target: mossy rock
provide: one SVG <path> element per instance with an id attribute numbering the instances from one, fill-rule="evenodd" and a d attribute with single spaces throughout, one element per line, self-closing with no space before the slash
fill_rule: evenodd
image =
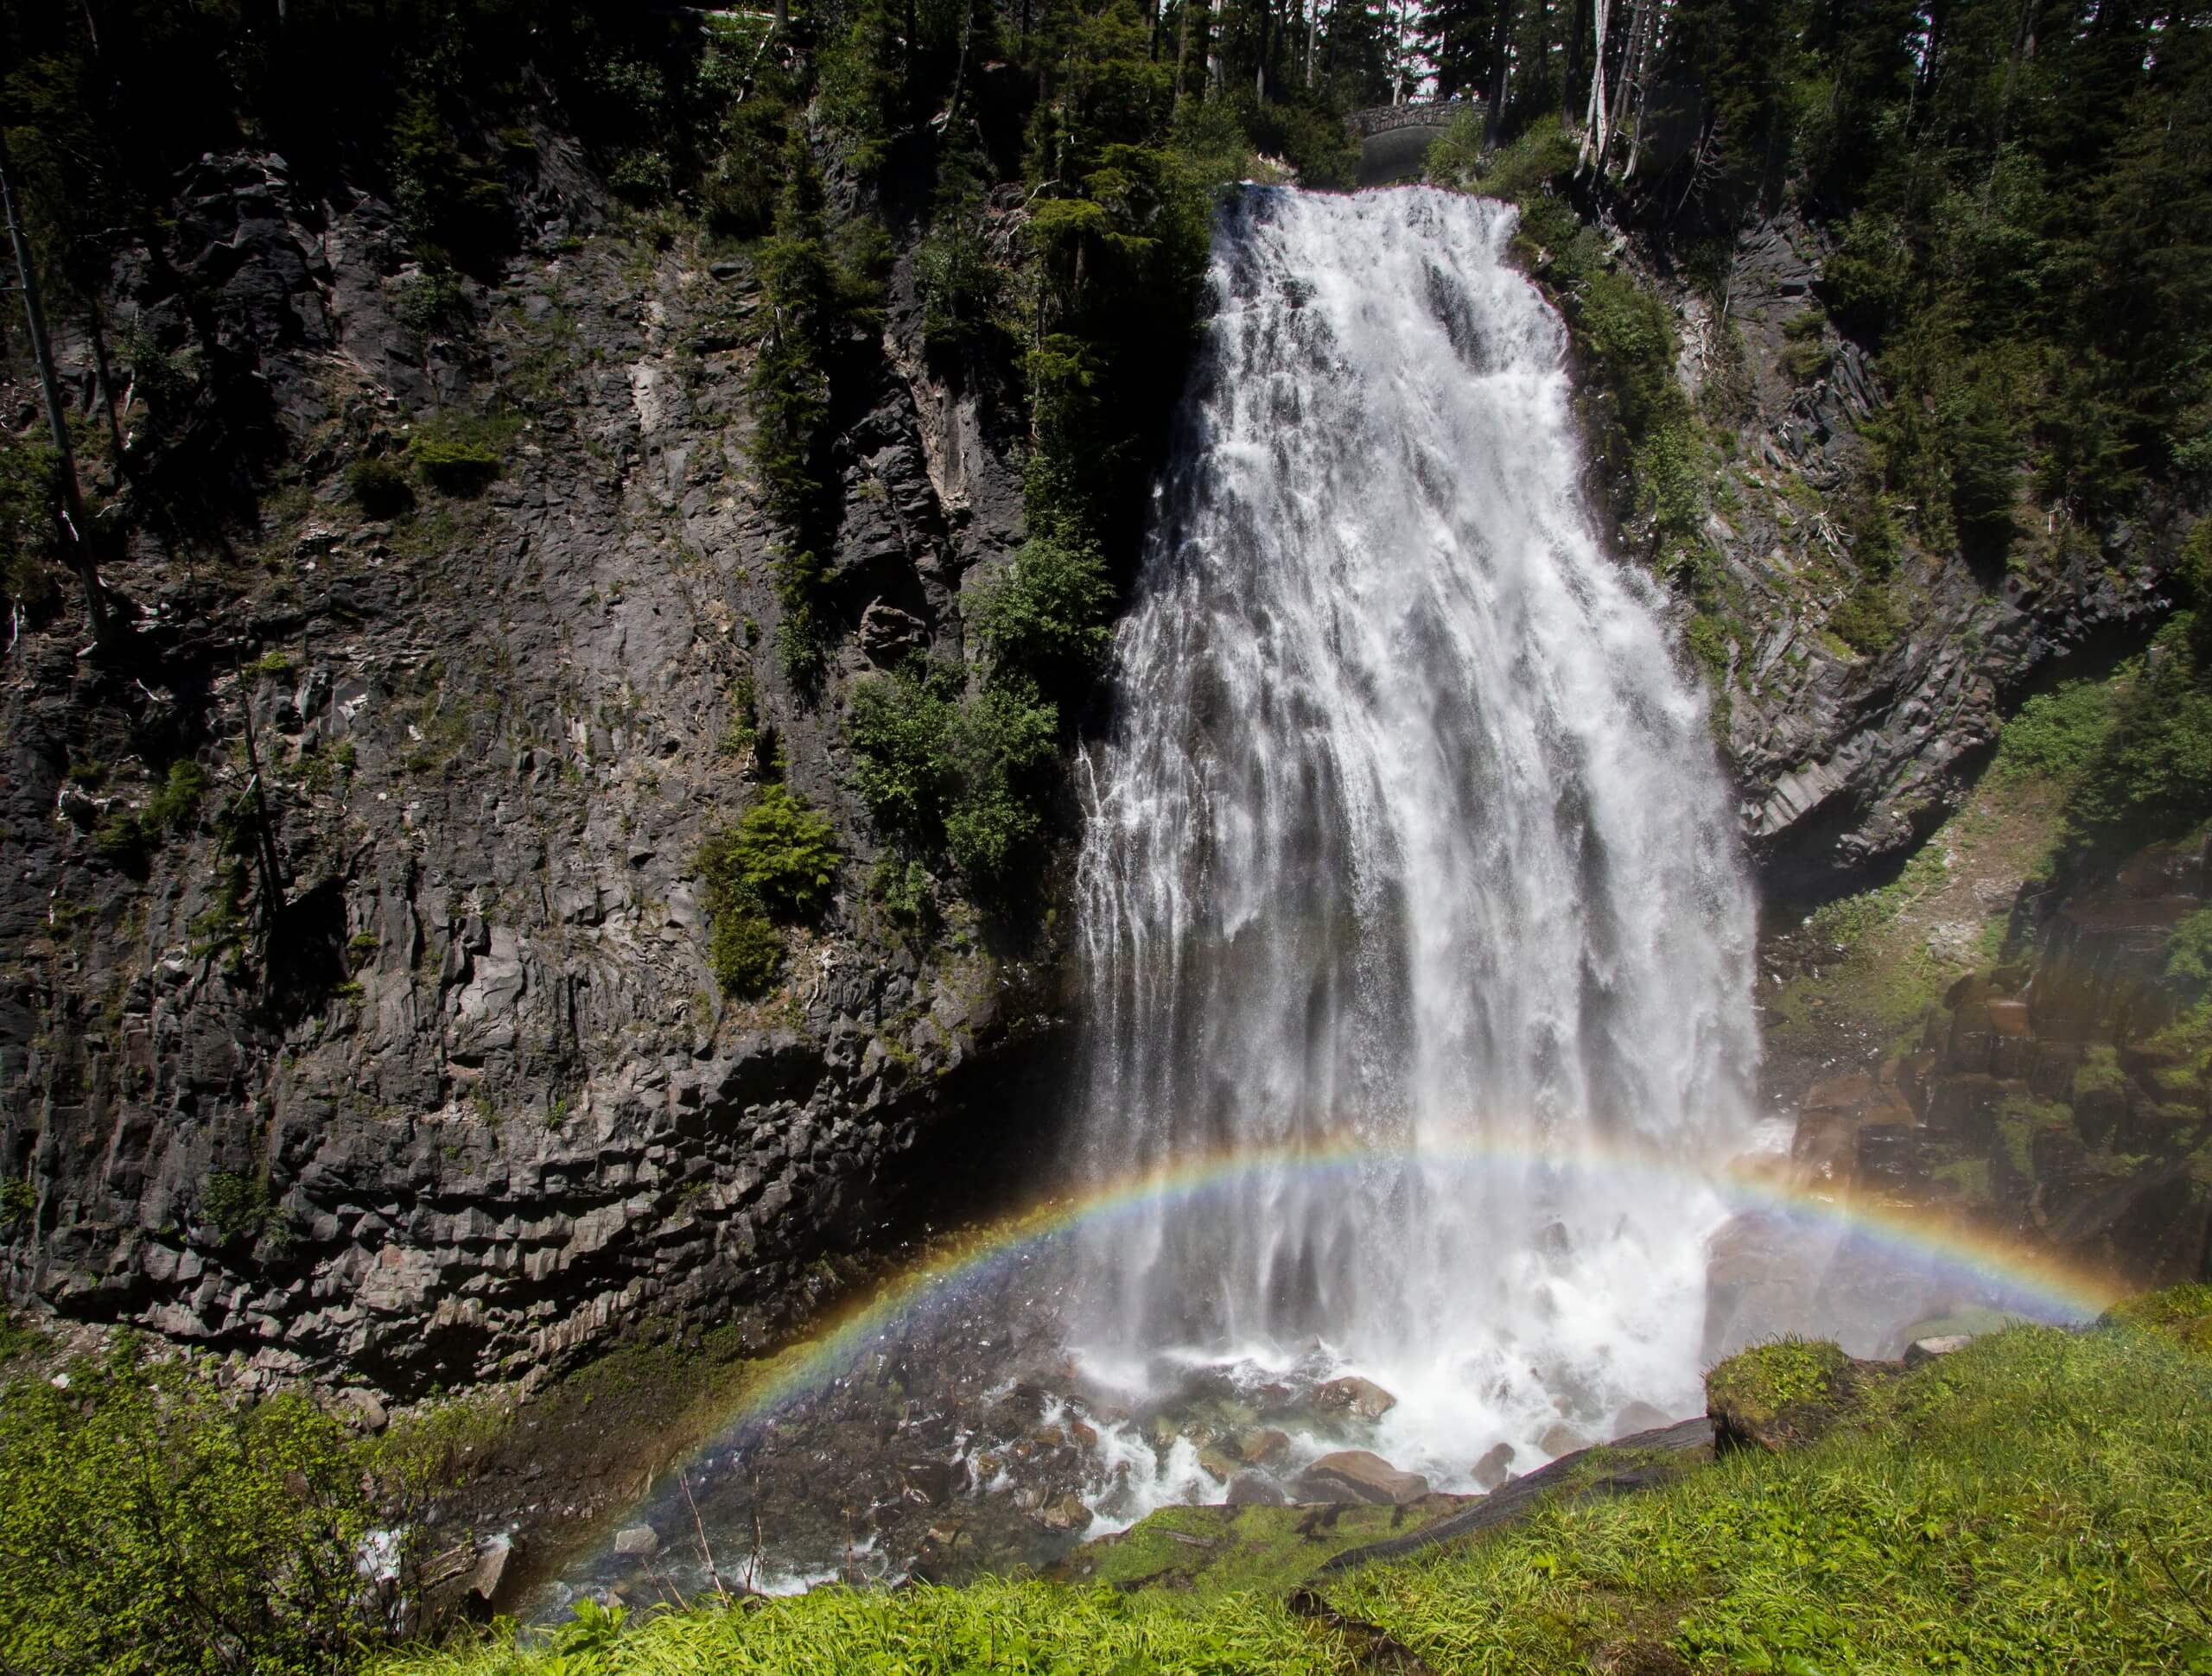
<path id="1" fill-rule="evenodd" d="M 1395 1507 L 1338 1503 L 1298 1503 L 1279 1506 L 1194 1506 L 1162 1508 L 1124 1533 L 1090 1542 L 1055 1563 L 1045 1574 L 1055 1579 L 1129 1590 L 1168 1589 L 1211 1594 L 1228 1590 L 1283 1590 L 1310 1578 L 1333 1555 L 1421 1527 L 1465 1505 L 1467 1497 L 1433 1493 L 1409 1504 Z"/>
<path id="2" fill-rule="evenodd" d="M 1718 1447 L 1758 1447 L 1777 1452 L 1808 1444 L 1832 1430 L 1854 1407 L 1864 1376 L 1861 1367 L 1832 1342 L 1785 1338 L 1745 1350 L 1712 1368 L 1706 1379 L 1708 1413 L 1715 1425 Z"/>
<path id="3" fill-rule="evenodd" d="M 2100 1320 L 2100 1326 L 2125 1326 L 2152 1330 L 2193 1350 L 2212 1355 L 2212 1283 L 2189 1283 L 2131 1298 L 2112 1307 Z"/>

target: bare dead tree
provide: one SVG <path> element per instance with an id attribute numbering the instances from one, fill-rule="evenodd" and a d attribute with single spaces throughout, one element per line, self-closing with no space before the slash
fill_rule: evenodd
<path id="1" fill-rule="evenodd" d="M 59 522 L 84 592 L 87 620 L 96 644 L 105 650 L 112 649 L 115 630 L 99 575 L 51 352 L 35 270 L 19 213 L 3 141 L 0 138 L 0 211 L 4 213 L 52 444 L 55 451 L 61 503 Z"/>
<path id="2" fill-rule="evenodd" d="M 1578 156 L 1578 174 L 1595 159 L 1601 173 L 1607 144 L 1607 110 L 1605 94 L 1605 50 L 1610 19 L 1610 0 L 1593 0 L 1596 54 L 1590 82 L 1589 103 L 1582 144 Z"/>

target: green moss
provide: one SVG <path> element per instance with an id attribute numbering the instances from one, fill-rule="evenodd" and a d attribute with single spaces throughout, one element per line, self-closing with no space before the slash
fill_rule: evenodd
<path id="1" fill-rule="evenodd" d="M 1058 1568 L 1071 1579 L 1125 1589 L 1144 1584 L 1202 1589 L 1208 1593 L 1252 1590 L 1285 1591 L 1311 1577 L 1322 1563 L 1338 1552 L 1407 1533 L 1431 1516 L 1413 1509 L 1383 1507 L 1288 1505 L 1278 1507 L 1198 1507 L 1162 1508 L 1120 1536 L 1088 1545 Z"/>
<path id="2" fill-rule="evenodd" d="M 1840 1395 L 1850 1360 L 1833 1342 L 1786 1338 L 1745 1350 L 1715 1367 L 1706 1377 L 1709 1405 L 1758 1424 L 1777 1419 L 1789 1409 L 1805 1404 L 1829 1402 Z"/>

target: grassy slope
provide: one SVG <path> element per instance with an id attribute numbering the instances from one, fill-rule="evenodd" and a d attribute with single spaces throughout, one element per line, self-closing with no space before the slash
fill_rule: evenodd
<path id="1" fill-rule="evenodd" d="M 2212 1671 L 2212 1362 L 2164 1332 L 2133 1328 L 2077 1334 L 2023 1327 L 1869 1390 L 1861 1418 L 1814 1447 L 1783 1456 L 1740 1451 L 1675 1485 L 1625 1500 L 1556 1504 L 1497 1536 L 1327 1579 L 1324 1591 L 1339 1613 L 1382 1627 L 1442 1672 L 1771 1671 L 1788 1673 Z M 1274 1592 L 1204 1586 L 1128 1594 L 1025 1580 L 992 1580 L 967 1589 L 857 1594 L 835 1589 L 736 1611 L 669 1614 L 610 1635 L 603 1624 L 570 1634 L 563 1650 L 519 1650 L 501 1641 L 389 1661 L 381 1676 L 614 1676 L 619 1673 L 1123 1673 L 1347 1672 L 1361 1667 L 1339 1634 L 1290 1614 Z"/>

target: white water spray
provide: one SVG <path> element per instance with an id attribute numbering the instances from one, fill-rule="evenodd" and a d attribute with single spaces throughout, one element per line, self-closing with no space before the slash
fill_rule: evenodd
<path id="1" fill-rule="evenodd" d="M 1514 1442 L 1522 1464 L 1611 1431 L 1633 1400 L 1685 1413 L 1697 1404 L 1706 1240 L 1725 1215 L 1719 1199 L 1577 1163 L 1643 1145 L 1681 1164 L 1732 1152 L 1747 1131 L 1753 910 L 1700 693 L 1676 665 L 1650 585 L 1602 553 L 1581 498 L 1561 323 L 1503 257 L 1513 213 L 1499 205 L 1420 187 L 1345 197 L 1247 188 L 1220 216 L 1211 276 L 1218 306 L 1155 519 L 1137 603 L 1116 644 L 1117 725 L 1089 763 L 1080 920 L 1092 1027 L 1082 1128 L 1087 1168 L 1100 1179 L 1226 1150 L 1273 1157 L 1205 1203 L 1120 1220 L 1090 1241 L 1077 1335 L 1092 1368 L 1132 1368 L 1156 1387 L 1193 1355 L 1261 1370 L 1296 1362 L 1364 1371 L 1401 1398 L 1377 1438 L 1394 1460 L 1455 1484 L 1489 1443 Z M 1403 1159 L 1357 1174 L 1300 1168 L 1296 1154 L 1351 1143 Z M 1510 1134 L 1524 1150 L 1469 1171 L 1464 1154 Z"/>

